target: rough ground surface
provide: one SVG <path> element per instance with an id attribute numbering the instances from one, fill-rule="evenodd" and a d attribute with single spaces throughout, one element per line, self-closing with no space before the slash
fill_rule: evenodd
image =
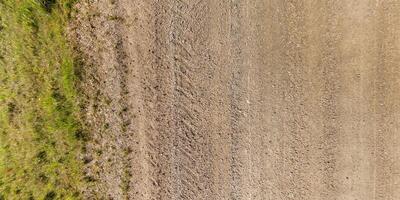
<path id="1" fill-rule="evenodd" d="M 85 112 L 92 134 L 85 156 L 87 179 L 91 184 L 85 191 L 87 199 L 216 199 L 317 200 L 321 199 L 366 200 L 396 200 L 400 199 L 400 8 L 400 0 L 314 0 L 304 1 L 270 0 L 91 0 L 80 4 L 75 30 L 77 41 L 89 67 L 84 74 L 88 106 Z"/>

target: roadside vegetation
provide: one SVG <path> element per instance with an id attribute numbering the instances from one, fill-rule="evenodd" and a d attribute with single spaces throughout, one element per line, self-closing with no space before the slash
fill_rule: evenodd
<path id="1" fill-rule="evenodd" d="M 86 137 L 81 128 L 79 114 L 78 94 L 75 86 L 77 81 L 76 71 L 78 66 L 75 61 L 73 51 L 66 38 L 66 27 L 72 11 L 73 0 L 0 0 L 0 162 L 0 199 L 80 199 L 79 189 L 84 182 L 82 175 L 82 164 L 79 155 L 83 148 L 83 143 Z"/>

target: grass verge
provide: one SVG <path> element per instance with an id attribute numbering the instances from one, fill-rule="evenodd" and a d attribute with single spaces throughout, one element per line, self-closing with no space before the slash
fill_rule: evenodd
<path id="1" fill-rule="evenodd" d="M 65 30 L 74 0 L 0 0 L 0 144 L 0 199 L 80 199 L 79 189 L 82 185 L 82 165 L 79 154 L 83 147 L 84 136 L 80 124 L 78 99 L 75 85 L 77 81 L 74 73 L 76 66 L 73 53 L 66 37 Z"/>

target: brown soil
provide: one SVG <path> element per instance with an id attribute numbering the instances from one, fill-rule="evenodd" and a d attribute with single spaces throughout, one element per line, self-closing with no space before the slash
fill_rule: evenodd
<path id="1" fill-rule="evenodd" d="M 390 0 L 320 0 L 300 1 L 278 0 L 82 0 L 74 29 L 79 46 L 90 67 L 86 67 L 84 86 L 89 103 L 85 111 L 88 124 L 92 131 L 85 156 L 88 187 L 84 189 L 86 199 L 191 199 L 218 200 L 223 199 L 304 200 L 334 199 L 349 200 L 399 200 L 400 194 L 400 1 Z"/>

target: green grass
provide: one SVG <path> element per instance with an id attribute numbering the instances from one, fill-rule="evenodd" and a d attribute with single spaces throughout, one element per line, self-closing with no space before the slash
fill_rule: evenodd
<path id="1" fill-rule="evenodd" d="M 67 40 L 65 31 L 71 11 L 73 0 L 0 0 L 0 161 L 0 199 L 80 199 L 79 189 L 84 183 L 82 176 L 82 163 L 78 156 L 83 147 L 83 135 L 80 124 L 78 98 L 75 86 L 77 79 L 74 73 L 76 66 L 72 49 Z"/>

